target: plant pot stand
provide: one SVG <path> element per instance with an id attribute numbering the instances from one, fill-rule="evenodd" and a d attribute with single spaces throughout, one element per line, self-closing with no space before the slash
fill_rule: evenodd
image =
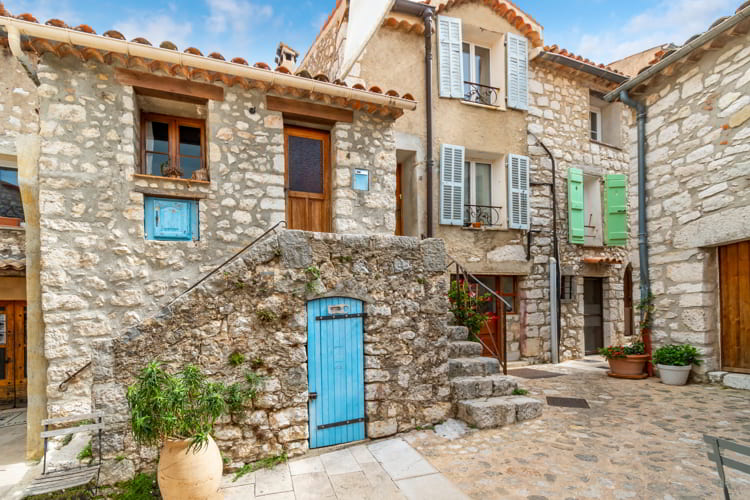
<path id="1" fill-rule="evenodd" d="M 607 373 L 608 376 L 616 378 L 631 379 L 644 379 L 649 377 L 648 373 L 644 373 L 636 375 L 626 375 L 613 373 L 609 370 Z"/>

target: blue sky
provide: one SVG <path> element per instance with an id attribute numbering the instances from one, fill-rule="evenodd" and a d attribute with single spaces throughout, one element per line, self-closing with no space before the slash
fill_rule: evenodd
<path id="1" fill-rule="evenodd" d="M 168 39 L 183 49 L 192 45 L 206 54 L 216 50 L 229 59 L 240 55 L 252 63 L 262 61 L 272 64 L 277 43 L 282 40 L 303 53 L 312 42 L 336 0 L 199 0 L 164 2 L 137 0 L 115 2 L 110 0 L 5 0 L 5 7 L 15 15 L 29 11 L 42 22 L 54 17 L 62 19 L 70 25 L 90 24 L 99 34 L 111 28 L 121 32 L 129 39 L 142 35 L 155 45 Z M 661 43 L 669 42 L 682 43 L 690 36 L 707 28 L 716 18 L 733 13 L 742 0 L 630 0 L 626 2 L 607 0 L 514 0 L 517 4 L 544 26 L 545 44 L 557 44 L 598 62 L 606 63 Z"/>

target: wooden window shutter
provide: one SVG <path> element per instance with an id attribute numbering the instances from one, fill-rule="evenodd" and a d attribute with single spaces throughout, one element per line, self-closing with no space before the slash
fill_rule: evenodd
<path id="1" fill-rule="evenodd" d="M 575 168 L 568 168 L 568 212 L 569 242 L 575 244 L 584 244 L 585 240 L 584 215 L 583 173 L 582 170 Z"/>
<path id="2" fill-rule="evenodd" d="M 610 174 L 605 176 L 605 218 L 604 222 L 605 228 L 605 244 L 612 246 L 625 246 L 627 242 L 627 210 L 626 187 L 626 176 L 623 174 Z"/>
<path id="3" fill-rule="evenodd" d="M 439 80 L 439 96 L 444 97 L 463 98 L 463 90 L 462 39 L 461 19 L 442 16 L 438 16 L 438 28 L 439 46 L 438 50 Z"/>
<path id="4" fill-rule="evenodd" d="M 440 165 L 440 224 L 462 226 L 464 221 L 464 147 L 444 144 L 441 146 Z"/>
<path id="5" fill-rule="evenodd" d="M 198 206 L 196 200 L 170 199 L 163 198 L 145 197 L 145 226 L 146 240 L 180 240 L 185 241 L 198 240 Z"/>
<path id="6" fill-rule="evenodd" d="M 510 154 L 508 157 L 508 180 L 509 192 L 508 201 L 509 227 L 515 229 L 529 229 L 530 225 L 530 209 L 529 205 L 530 195 L 529 178 L 530 174 L 529 169 L 529 158 L 524 156 Z"/>
<path id="7" fill-rule="evenodd" d="M 507 38 L 507 91 L 508 107 L 524 110 L 528 109 L 528 41 L 523 37 L 508 33 Z"/>

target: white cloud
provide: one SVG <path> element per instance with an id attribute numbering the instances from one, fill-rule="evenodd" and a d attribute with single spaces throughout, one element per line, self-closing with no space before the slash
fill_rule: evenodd
<path id="1" fill-rule="evenodd" d="M 180 50 L 183 50 L 192 44 L 190 36 L 193 30 L 191 22 L 180 22 L 174 19 L 172 15 L 164 14 L 159 14 L 145 19 L 141 18 L 130 18 L 124 21 L 115 24 L 114 29 L 120 32 L 129 40 L 137 37 L 141 37 L 145 38 L 155 46 L 159 46 L 160 43 L 167 40 L 176 44 Z"/>
<path id="2" fill-rule="evenodd" d="M 207 4 L 209 8 L 209 15 L 207 19 L 207 30 L 217 33 L 223 33 L 230 29 L 236 35 L 241 34 L 252 27 L 262 23 L 272 18 L 273 14 L 273 8 L 269 5 L 256 4 L 248 1 L 234 0 L 207 0 Z"/>
<path id="3" fill-rule="evenodd" d="M 737 0 L 662 0 L 658 4 L 628 18 L 617 28 L 613 29 L 609 26 L 603 26 L 598 30 L 594 29 L 580 34 L 571 40 L 570 47 L 574 52 L 597 62 L 609 63 L 627 56 L 655 46 L 671 42 L 680 45 L 693 35 L 705 31 L 713 21 L 722 16 L 732 13 Z"/>

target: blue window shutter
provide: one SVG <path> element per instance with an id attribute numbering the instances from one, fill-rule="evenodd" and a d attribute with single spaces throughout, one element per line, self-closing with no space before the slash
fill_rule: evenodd
<path id="1" fill-rule="evenodd" d="M 196 200 L 171 199 L 163 198 L 146 197 L 144 207 L 146 239 L 151 240 L 170 240 L 187 241 L 199 239 L 198 226 L 198 204 Z"/>
<path id="2" fill-rule="evenodd" d="M 568 212 L 569 242 L 575 244 L 584 244 L 585 240 L 585 227 L 583 183 L 583 173 L 581 169 L 571 167 L 568 170 Z"/>
<path id="3" fill-rule="evenodd" d="M 461 146 L 442 144 L 440 158 L 440 224 L 462 226 L 464 222 L 464 164 L 465 148 Z"/>
<path id="4" fill-rule="evenodd" d="M 529 205 L 530 201 L 530 173 L 529 158 L 524 156 L 508 154 L 508 183 L 509 189 L 508 202 L 509 228 L 516 229 L 529 229 L 530 225 L 530 209 Z"/>
<path id="5" fill-rule="evenodd" d="M 439 93 L 441 97 L 463 98 L 463 84 L 464 80 L 462 58 L 462 34 L 461 19 L 443 16 L 438 16 L 438 36 L 439 40 L 438 47 Z"/>
<path id="6" fill-rule="evenodd" d="M 523 37 L 508 33 L 507 35 L 507 99 L 508 107 L 524 110 L 528 110 L 528 41 Z"/>

